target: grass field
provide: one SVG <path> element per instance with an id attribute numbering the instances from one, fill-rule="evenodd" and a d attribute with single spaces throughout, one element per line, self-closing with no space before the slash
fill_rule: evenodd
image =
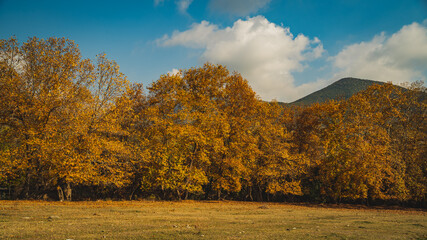
<path id="1" fill-rule="evenodd" d="M 427 239 L 427 211 L 403 210 L 368 209 L 345 205 L 340 207 L 330 205 L 306 206 L 272 203 L 187 201 L 177 202 L 126 201 L 120 202 L 107 201 L 87 202 L 66 202 L 20 201 L 0 201 L 0 239 L 72 239 L 76 240 L 85 239 L 270 239 L 423 239 Z"/>

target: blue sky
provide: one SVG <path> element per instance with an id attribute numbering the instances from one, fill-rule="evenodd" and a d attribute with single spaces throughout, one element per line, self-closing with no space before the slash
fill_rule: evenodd
<path id="1" fill-rule="evenodd" d="M 226 65 L 229 69 L 238 71 L 247 79 L 255 91 L 265 100 L 276 99 L 282 101 L 292 101 L 321 88 L 342 77 L 349 76 L 385 81 L 404 82 L 427 79 L 427 0 L 326 0 L 322 1 L 314 0 L 158 0 L 132 1 L 42 1 L 0 0 L 0 38 L 5 39 L 15 35 L 21 42 L 32 36 L 41 38 L 56 37 L 66 37 L 77 42 L 84 58 L 94 58 L 96 54 L 104 52 L 121 66 L 121 70 L 133 82 L 141 82 L 146 86 L 158 79 L 161 74 L 174 73 L 178 69 L 185 69 L 202 65 L 206 61 Z"/>

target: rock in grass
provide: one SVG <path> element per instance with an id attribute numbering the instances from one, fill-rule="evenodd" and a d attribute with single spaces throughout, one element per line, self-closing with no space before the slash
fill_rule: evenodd
<path id="1" fill-rule="evenodd" d="M 48 220 L 58 219 L 61 217 L 57 216 L 50 216 L 49 215 Z"/>

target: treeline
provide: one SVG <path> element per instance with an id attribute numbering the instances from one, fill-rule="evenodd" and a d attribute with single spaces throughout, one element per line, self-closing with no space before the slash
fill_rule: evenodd
<path id="1" fill-rule="evenodd" d="M 119 70 L 119 66 L 102 54 L 94 60 L 82 59 L 76 43 L 60 38 L 38 39 L 33 37 L 21 44 L 14 38 L 0 41 L 0 193 L 2 198 L 29 198 L 74 199 L 123 198 L 130 199 L 152 197 L 160 199 L 232 199 L 258 201 L 272 201 L 293 200 L 338 202 L 345 201 L 371 202 L 376 200 L 402 202 L 412 201 L 425 205 L 427 195 L 426 91 L 422 84 L 414 84 L 408 88 L 397 87 L 391 84 L 376 85 L 346 100 L 308 106 L 290 107 L 262 101 L 238 73 L 231 74 L 224 66 L 208 64 L 172 75 L 163 75 L 145 91 L 141 84 L 131 84 Z"/>

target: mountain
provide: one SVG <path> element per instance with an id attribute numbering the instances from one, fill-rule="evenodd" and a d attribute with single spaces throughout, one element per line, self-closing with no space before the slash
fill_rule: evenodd
<path id="1" fill-rule="evenodd" d="M 312 93 L 304 97 L 289 104 L 290 105 L 309 105 L 315 103 L 322 103 L 334 99 L 347 99 L 353 95 L 368 88 L 370 86 L 376 84 L 384 84 L 383 82 L 354 78 L 343 78 L 322 89 Z"/>

